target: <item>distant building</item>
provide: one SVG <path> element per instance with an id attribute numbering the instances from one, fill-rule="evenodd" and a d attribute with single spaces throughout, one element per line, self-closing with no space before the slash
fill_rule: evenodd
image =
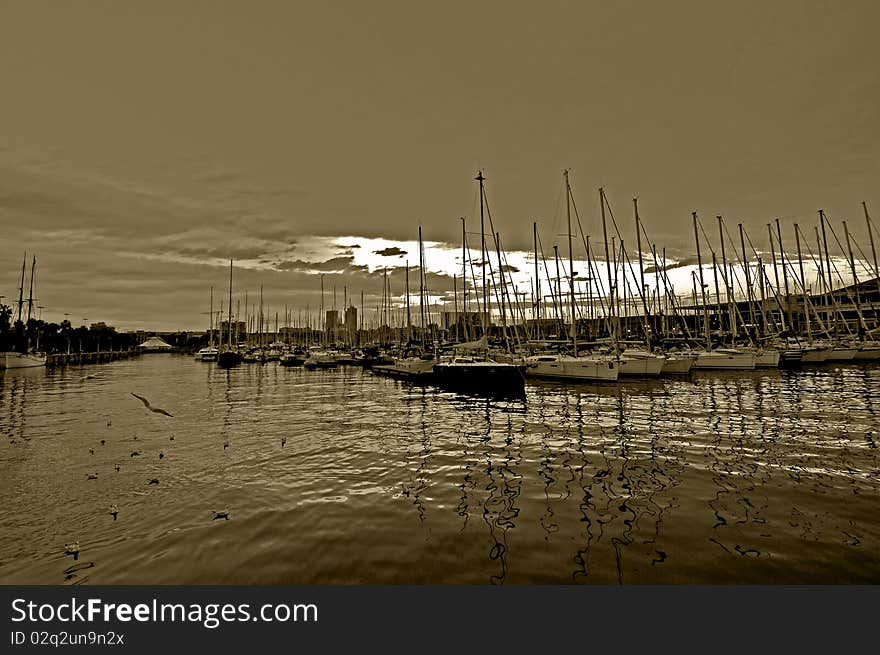
<path id="1" fill-rule="evenodd" d="M 336 340 L 341 324 L 338 310 L 326 310 L 325 333 L 329 338 Z"/>
<path id="2" fill-rule="evenodd" d="M 357 333 L 358 325 L 357 308 L 353 306 L 349 306 L 345 311 L 345 329 L 348 335 L 353 335 Z"/>

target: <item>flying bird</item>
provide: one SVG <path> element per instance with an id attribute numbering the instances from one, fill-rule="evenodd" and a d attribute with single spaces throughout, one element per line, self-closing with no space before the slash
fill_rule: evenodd
<path id="1" fill-rule="evenodd" d="M 144 405 L 144 406 L 152 412 L 162 414 L 170 417 L 174 416 L 164 409 L 153 407 L 147 399 L 143 397 L 133 393 L 131 393 L 134 397 L 140 400 Z"/>

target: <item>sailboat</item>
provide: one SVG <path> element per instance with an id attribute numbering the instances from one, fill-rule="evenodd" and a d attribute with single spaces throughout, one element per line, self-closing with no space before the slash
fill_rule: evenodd
<path id="1" fill-rule="evenodd" d="M 201 361 L 216 361 L 220 351 L 214 346 L 213 317 L 213 287 L 211 287 L 210 300 L 209 327 L 209 346 L 202 348 L 195 354 L 195 359 Z"/>
<path id="2" fill-rule="evenodd" d="M 218 355 L 218 365 L 223 368 L 231 368 L 238 365 L 241 361 L 241 356 L 237 350 L 233 347 L 232 312 L 232 291 L 233 261 L 230 259 L 229 301 L 228 304 L 228 320 L 227 324 L 228 342 L 227 347 L 222 350 Z"/>
<path id="3" fill-rule="evenodd" d="M 404 349 L 401 357 L 395 357 L 393 363 L 375 365 L 371 367 L 372 371 L 378 374 L 401 379 L 426 381 L 431 379 L 434 374 L 435 357 L 429 353 L 425 340 L 426 329 L 425 290 L 425 276 L 424 253 L 421 225 L 419 228 L 419 255 L 420 269 L 419 291 L 420 299 L 419 304 L 421 320 L 421 346 L 415 346 L 412 342 L 412 328 L 409 310 L 409 290 L 408 263 L 406 283 L 407 322 L 410 341 Z"/>
<path id="4" fill-rule="evenodd" d="M 486 250 L 484 216 L 485 199 L 484 178 L 481 170 L 475 180 L 479 181 L 481 228 L 481 264 L 483 279 L 481 316 L 483 325 L 483 336 L 479 340 L 453 346 L 453 356 L 445 357 L 433 365 L 434 381 L 439 385 L 451 388 L 474 390 L 485 392 L 522 391 L 524 384 L 525 365 L 496 361 L 488 356 L 488 332 L 489 312 L 486 275 L 487 254 Z"/>
<path id="5" fill-rule="evenodd" d="M 697 352 L 697 359 L 693 365 L 694 369 L 754 370 L 756 361 L 756 352 L 734 348 L 712 348 L 712 343 L 708 311 L 708 301 L 705 294 L 706 285 L 704 281 L 698 229 L 698 221 L 696 212 L 692 212 L 693 223 L 696 246 L 697 264 L 703 309 L 704 334 L 706 345 L 706 350 Z M 744 269 L 746 277 L 746 288 L 750 289 L 748 260 L 745 256 L 745 247 L 743 242 L 744 264 Z M 742 225 L 740 224 L 740 233 L 742 239 Z"/>
<path id="6" fill-rule="evenodd" d="M 0 352 L 0 369 L 9 369 L 32 368 L 45 366 L 47 362 L 47 354 L 39 351 L 39 337 L 37 333 L 35 345 L 31 348 L 29 336 L 26 336 L 26 344 L 21 344 L 18 350 Z M 27 316 L 24 325 L 26 330 L 32 317 L 33 299 L 33 289 L 35 266 L 35 256 L 32 263 Z M 23 296 L 26 262 L 26 252 L 22 266 L 21 282 L 18 306 L 18 314 L 16 323 L 22 323 Z"/>
<path id="7" fill-rule="evenodd" d="M 544 353 L 525 358 L 526 372 L 528 376 L 578 381 L 616 381 L 620 372 L 620 367 L 613 357 L 591 356 L 579 356 L 577 340 L 577 318 L 574 279 L 571 220 L 571 191 L 569 181 L 569 172 L 565 169 L 564 174 L 566 188 L 568 233 L 571 318 L 570 335 L 572 343 L 572 354 L 562 354 Z"/>

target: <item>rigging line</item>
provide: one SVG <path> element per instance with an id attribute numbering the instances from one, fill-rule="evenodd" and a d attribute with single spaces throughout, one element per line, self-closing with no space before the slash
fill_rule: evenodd
<path id="1" fill-rule="evenodd" d="M 608 210 L 611 221 L 620 242 L 624 244 L 624 240 L 621 234 L 613 214 L 607 195 L 603 194 L 605 205 Z M 631 275 L 634 281 L 637 280 L 632 263 L 628 257 L 626 257 L 626 263 L 629 267 Z M 643 295 L 643 290 L 639 289 L 639 296 L 645 306 L 648 306 Z M 624 279 L 626 279 L 626 271 L 622 261 L 620 262 L 623 273 Z M 638 283 L 634 286 L 639 287 Z"/>
<path id="2" fill-rule="evenodd" d="M 703 225 L 701 220 L 698 215 L 697 223 L 704 237 L 707 246 L 713 258 L 717 260 L 717 254 L 711 244 L 711 241 Z M 727 271 L 724 270 L 724 266 L 713 265 L 713 276 L 720 267 L 721 271 L 721 276 L 725 286 L 725 291 L 730 292 L 734 286 L 728 283 Z M 734 302 L 733 304 L 735 313 L 742 324 L 746 324 L 745 318 L 739 309 L 738 305 Z M 766 324 L 767 317 L 762 306 L 761 312 Z M 746 332 L 752 342 L 753 340 L 750 333 L 747 330 Z M 742 291 L 742 286 L 737 278 L 736 281 Z M 761 265 L 765 265 L 762 260 Z M 718 310 L 720 313 L 720 305 Z M 756 257 L 759 258 L 756 252 Z"/>
<path id="3" fill-rule="evenodd" d="M 838 277 L 842 286 L 840 290 L 844 291 L 846 295 L 855 305 L 856 303 L 855 297 L 850 292 L 848 286 L 841 275 L 839 270 L 833 260 L 830 256 L 831 265 Z M 843 252 L 843 248 L 827 216 L 826 215 L 825 222 Z M 838 308 L 838 314 L 851 337 L 853 334 L 843 314 L 842 308 Z M 867 330 L 867 325 L 862 315 L 861 311 L 857 309 L 857 313 L 862 327 Z M 833 294 L 829 283 L 829 293 Z M 856 277 L 856 285 L 858 283 Z"/>
<path id="4" fill-rule="evenodd" d="M 542 261 L 545 271 L 546 277 L 551 294 L 554 310 L 554 314 L 556 321 L 560 321 L 559 309 L 556 302 L 556 295 L 553 289 L 552 281 L 544 254 L 542 240 L 538 231 L 538 243 Z"/>
<path id="5" fill-rule="evenodd" d="M 799 231 L 804 240 L 803 245 L 805 245 L 812 261 L 814 267 L 818 275 L 817 282 L 821 283 L 824 288 L 825 285 L 825 273 L 821 262 L 817 263 L 817 258 L 821 260 L 821 252 L 817 252 L 815 258 L 811 248 L 802 230 Z M 828 309 L 828 298 L 833 308 L 833 313 L 837 313 L 837 305 L 831 292 L 830 280 L 829 279 L 826 303 L 826 318 L 830 319 L 832 309 Z M 827 337 L 830 333 L 830 329 L 822 319 L 818 309 L 815 309 L 816 306 L 811 302 L 817 317 L 821 330 Z M 823 297 L 826 292 L 823 291 Z"/>
<path id="6" fill-rule="evenodd" d="M 662 268 L 660 266 L 656 251 L 652 251 L 652 256 L 655 266 L 655 284 L 659 276 L 662 281 L 666 295 L 672 307 L 674 316 L 681 322 L 687 336 L 690 340 L 691 336 L 687 324 L 676 305 L 676 298 L 673 291 L 673 287 L 668 275 L 668 261 L 664 260 Z M 647 243 L 656 243 L 649 237 L 644 225 L 644 221 L 640 221 L 640 227 Z"/>
<path id="7" fill-rule="evenodd" d="M 784 308 L 781 300 L 776 288 L 766 275 L 764 276 L 764 282 L 772 292 L 778 306 L 781 312 L 784 312 Z M 745 238 L 755 256 L 758 257 L 757 251 L 751 241 L 747 231 L 743 230 Z M 795 340 L 799 343 L 801 342 L 796 335 Z M 726 224 L 722 222 L 725 228 L 727 232 Z M 733 251 L 736 251 L 735 247 Z"/>

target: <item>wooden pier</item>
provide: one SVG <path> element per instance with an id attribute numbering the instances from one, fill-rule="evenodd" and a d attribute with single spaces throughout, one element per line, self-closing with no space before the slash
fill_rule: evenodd
<path id="1" fill-rule="evenodd" d="M 136 350 L 122 350 L 117 351 L 78 352 L 64 353 L 52 353 L 47 356 L 47 367 L 60 367 L 70 365 L 79 365 L 103 363 L 140 356 L 142 353 Z"/>

